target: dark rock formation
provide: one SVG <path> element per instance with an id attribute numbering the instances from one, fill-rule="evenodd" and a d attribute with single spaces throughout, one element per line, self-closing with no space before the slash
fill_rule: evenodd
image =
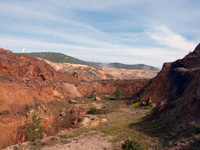
<path id="1" fill-rule="evenodd" d="M 157 103 L 161 107 L 163 107 L 163 105 L 169 105 L 165 103 L 173 102 L 178 104 L 176 105 L 180 105 L 184 104 L 183 108 L 188 110 L 186 111 L 182 111 L 182 113 L 186 112 L 185 113 L 190 116 L 199 118 L 200 120 L 200 107 L 199 103 L 200 99 L 199 91 L 200 87 L 200 78 L 199 80 L 200 74 L 200 45 L 198 45 L 193 52 L 191 52 L 182 59 L 180 59 L 172 63 L 166 63 L 164 64 L 162 69 L 154 79 L 152 83 L 148 85 L 148 86 L 142 93 L 142 100 L 144 101 L 148 99 L 148 97 L 151 97 L 153 103 Z M 164 110 L 164 108 L 163 108 L 159 110 Z M 191 107 L 186 107 L 189 106 Z"/>

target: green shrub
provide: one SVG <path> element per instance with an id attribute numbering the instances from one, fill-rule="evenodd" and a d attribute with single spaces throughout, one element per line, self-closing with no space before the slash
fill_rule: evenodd
<path id="1" fill-rule="evenodd" d="M 35 112 L 32 118 L 32 124 L 31 122 L 28 126 L 29 130 L 28 128 L 28 133 L 26 137 L 26 140 L 29 141 L 33 142 L 37 139 L 42 139 L 43 137 L 43 127 L 39 124 L 41 123 L 41 119 Z"/>
<path id="2" fill-rule="evenodd" d="M 157 109 L 155 106 L 154 108 L 152 108 L 150 112 L 149 113 L 149 114 L 153 114 Z"/>
<path id="3" fill-rule="evenodd" d="M 8 110 L 7 110 L 0 112 L 0 115 L 6 115 L 10 113 Z"/>
<path id="4" fill-rule="evenodd" d="M 112 79 L 114 78 L 113 75 L 109 74 L 105 74 L 107 78 Z"/>
<path id="5" fill-rule="evenodd" d="M 96 96 L 94 93 L 96 92 L 94 91 L 93 90 L 90 96 L 90 98 L 95 98 Z"/>
<path id="6" fill-rule="evenodd" d="M 132 104 L 128 107 L 132 108 L 135 108 L 139 106 L 139 102 L 137 102 Z"/>
<path id="7" fill-rule="evenodd" d="M 192 123 L 191 121 L 190 128 L 190 132 L 193 134 L 199 134 L 200 132 L 200 125 L 198 125 L 193 121 Z"/>
<path id="8" fill-rule="evenodd" d="M 144 109 L 152 109 L 152 106 L 143 106 Z"/>
<path id="9" fill-rule="evenodd" d="M 124 143 L 123 142 L 121 146 L 122 150 L 142 150 L 142 149 L 138 143 L 132 140 L 125 140 Z"/>
<path id="10" fill-rule="evenodd" d="M 92 107 L 89 112 L 89 114 L 97 114 L 98 113 L 98 109 L 96 107 Z"/>
<path id="11" fill-rule="evenodd" d="M 120 99 L 120 98 L 122 95 L 121 88 L 120 90 L 119 84 L 116 89 L 115 94 L 116 99 Z"/>
<path id="12" fill-rule="evenodd" d="M 136 94 L 137 97 L 139 98 L 141 94 L 141 92 L 139 90 Z"/>

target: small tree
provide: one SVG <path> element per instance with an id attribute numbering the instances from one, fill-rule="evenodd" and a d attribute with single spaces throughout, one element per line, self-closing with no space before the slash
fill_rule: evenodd
<path id="1" fill-rule="evenodd" d="M 121 98 L 119 97 L 122 96 L 122 93 L 120 88 L 119 85 L 118 85 L 116 89 L 115 94 L 116 99 L 117 99 Z"/>
<path id="2" fill-rule="evenodd" d="M 142 149 L 138 143 L 132 140 L 125 140 L 124 143 L 123 142 L 121 146 L 122 150 L 142 150 Z"/>
<path id="3" fill-rule="evenodd" d="M 96 107 L 92 107 L 89 112 L 91 114 L 97 114 L 98 113 L 98 109 Z"/>
<path id="4" fill-rule="evenodd" d="M 94 90 L 93 90 L 90 96 L 90 98 L 95 98 L 96 97 L 95 92 Z"/>
<path id="5" fill-rule="evenodd" d="M 28 133 L 26 137 L 27 142 L 28 141 L 32 141 L 32 142 L 36 140 L 37 139 L 42 139 L 43 137 L 43 127 L 39 124 L 41 123 L 41 119 L 34 111 L 34 114 L 32 118 L 32 123 L 30 123 L 28 127 L 29 129 L 28 128 Z"/>
<path id="6" fill-rule="evenodd" d="M 137 97 L 139 98 L 141 94 L 141 92 L 139 90 L 136 94 Z"/>

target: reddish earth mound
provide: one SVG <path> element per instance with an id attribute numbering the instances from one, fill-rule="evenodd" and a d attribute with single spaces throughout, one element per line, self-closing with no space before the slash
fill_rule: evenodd
<path id="1" fill-rule="evenodd" d="M 70 83 L 74 83 L 74 80 L 72 76 L 67 72 L 64 73 L 55 71 L 55 69 L 54 69 L 44 61 L 43 60 L 39 60 L 36 58 L 30 56 L 24 55 L 22 55 L 18 57 L 13 55 L 14 54 L 10 51 L 6 50 L 0 48 L 0 73 L 3 75 L 12 75 L 16 77 L 25 78 L 34 78 L 42 80 L 48 80 L 65 81 Z"/>
<path id="2" fill-rule="evenodd" d="M 17 57 L 12 54 L 12 52 L 0 49 L 0 107 L 0 130 L 1 134 L 0 139 L 0 148 L 16 143 L 24 141 L 24 136 L 19 135 L 19 128 L 24 125 L 27 119 L 25 115 L 26 108 L 37 105 L 43 103 L 48 103 L 54 101 L 61 101 L 72 96 L 69 94 L 71 90 L 66 88 L 65 83 L 71 84 L 76 82 L 73 76 L 72 76 L 67 72 L 64 73 L 55 71 L 53 68 L 44 61 L 24 55 Z M 51 124 L 55 117 L 51 117 L 46 124 Z M 77 96 L 75 94 L 72 98 Z"/>

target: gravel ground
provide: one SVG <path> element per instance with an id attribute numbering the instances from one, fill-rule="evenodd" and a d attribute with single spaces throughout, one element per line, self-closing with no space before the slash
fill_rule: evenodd
<path id="1" fill-rule="evenodd" d="M 71 140 L 71 142 L 66 144 L 57 144 L 54 146 L 49 147 L 45 147 L 41 150 L 56 150 L 54 149 L 61 150 L 112 150 L 112 144 L 107 140 L 100 138 L 102 137 L 96 136 L 86 136 L 82 135 L 78 137 Z"/>

